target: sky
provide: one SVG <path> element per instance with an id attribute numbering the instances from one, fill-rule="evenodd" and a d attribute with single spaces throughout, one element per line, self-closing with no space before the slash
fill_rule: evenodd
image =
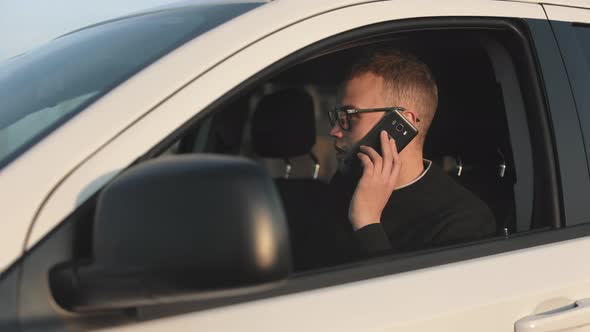
<path id="1" fill-rule="evenodd" d="M 63 34 L 81 27 L 148 8 L 155 7 L 179 1 L 177 0 L 0 0 L 0 62 L 11 57 L 22 53 Z"/>

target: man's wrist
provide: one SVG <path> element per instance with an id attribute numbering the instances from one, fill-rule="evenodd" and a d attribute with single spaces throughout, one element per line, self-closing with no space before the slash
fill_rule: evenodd
<path id="1" fill-rule="evenodd" d="M 376 220 L 376 221 L 353 222 L 355 221 L 352 222 L 353 230 L 356 231 L 357 231 L 367 226 L 374 224 L 380 224 L 380 220 Z"/>
<path id="2" fill-rule="evenodd" d="M 358 246 L 360 257 L 368 257 L 381 254 L 387 252 L 392 249 L 391 243 L 384 230 L 381 223 L 372 223 L 354 232 L 354 237 Z"/>

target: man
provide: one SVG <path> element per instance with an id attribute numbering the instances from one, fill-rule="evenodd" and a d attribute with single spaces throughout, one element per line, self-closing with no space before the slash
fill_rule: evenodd
<path id="1" fill-rule="evenodd" d="M 343 167 L 331 181 L 334 196 L 345 196 L 347 208 L 347 219 L 352 227 L 357 253 L 364 257 L 385 252 L 402 252 L 478 239 L 495 234 L 495 223 L 491 211 L 484 203 L 449 177 L 438 167 L 430 161 L 423 159 L 423 147 L 428 129 L 434 117 L 438 101 L 438 90 L 432 74 L 427 66 L 412 55 L 398 51 L 372 53 L 355 65 L 345 85 L 342 104 L 347 106 L 337 108 L 331 113 L 332 127 L 330 134 L 335 140 L 335 149 L 341 166 L 355 144 L 375 126 L 385 112 L 362 112 L 363 109 L 394 107 L 404 107 L 403 115 L 419 129 L 418 135 L 398 154 L 395 141 L 385 132 L 381 133 L 381 152 L 363 145 L 356 156 L 362 164 L 362 175 L 348 174 Z M 351 108 L 360 112 L 345 112 Z"/>

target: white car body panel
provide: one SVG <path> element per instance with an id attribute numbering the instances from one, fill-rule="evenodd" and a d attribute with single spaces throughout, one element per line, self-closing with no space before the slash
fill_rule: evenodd
<path id="1" fill-rule="evenodd" d="M 586 0 L 516 0 L 521 2 L 536 3 L 566 6 L 584 8 L 590 8 L 590 2 Z M 502 1 L 514 1 L 512 0 L 499 0 Z"/>
<path id="2" fill-rule="evenodd" d="M 549 19 L 557 21 L 566 21 L 584 23 L 590 23 L 590 9 L 586 10 L 577 8 L 564 7 L 558 6 L 546 5 L 545 8 Z"/>
<path id="3" fill-rule="evenodd" d="M 352 331 L 406 332 L 417 331 L 488 332 L 514 331 L 514 323 L 523 317 L 565 306 L 575 302 L 581 294 L 585 297 L 590 297 L 590 265 L 584 255 L 571 256 L 571 252 L 586 252 L 590 246 L 590 238 L 585 238 L 451 264 L 305 292 L 176 316 L 130 325 L 101 330 L 106 331 L 128 332 L 139 331 L 146 332 L 183 330 L 188 331 L 336 331 L 343 332 Z M 563 261 L 563 256 L 572 258 L 556 267 L 547 267 L 547 262 Z M 590 331 L 589 326 L 574 331 Z"/>

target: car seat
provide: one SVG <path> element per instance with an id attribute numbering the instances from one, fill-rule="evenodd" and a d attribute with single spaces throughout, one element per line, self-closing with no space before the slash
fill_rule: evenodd
<path id="1" fill-rule="evenodd" d="M 430 65 L 437 79 L 439 90 L 439 106 L 425 143 L 424 154 L 444 169 L 458 182 L 471 191 L 488 205 L 496 218 L 498 233 L 507 233 L 515 228 L 514 184 L 516 180 L 505 111 L 502 94 L 489 61 L 482 49 L 457 48 L 441 52 L 444 56 L 432 61 Z"/>
<path id="2" fill-rule="evenodd" d="M 309 267 L 311 254 L 307 242 L 311 231 L 316 232 L 318 224 L 330 218 L 330 210 L 326 205 L 329 200 L 328 185 L 318 179 L 320 164 L 312 152 L 312 148 L 316 141 L 314 103 L 311 95 L 301 88 L 288 88 L 271 93 L 261 98 L 255 107 L 250 126 L 251 149 L 255 152 L 258 157 L 284 161 L 284 167 L 275 180 L 283 205 L 287 217 L 292 245 L 292 252 L 295 269 L 299 270 Z M 296 166 L 303 168 L 301 173 L 305 176 L 294 177 L 290 176 L 296 171 L 290 159 L 306 155 L 309 163 L 302 163 Z"/>
<path id="3" fill-rule="evenodd" d="M 303 156 L 308 156 L 308 160 L 313 162 L 306 175 L 314 179 L 318 178 L 320 165 L 312 150 L 316 140 L 314 105 L 311 95 L 302 89 L 294 88 L 289 88 L 277 91 L 264 96 L 259 100 L 252 116 L 251 125 L 251 139 L 252 149 L 257 156 L 272 159 L 280 159 L 284 161 L 284 170 L 281 176 L 286 179 L 291 177 L 293 170 L 292 158 Z"/>

